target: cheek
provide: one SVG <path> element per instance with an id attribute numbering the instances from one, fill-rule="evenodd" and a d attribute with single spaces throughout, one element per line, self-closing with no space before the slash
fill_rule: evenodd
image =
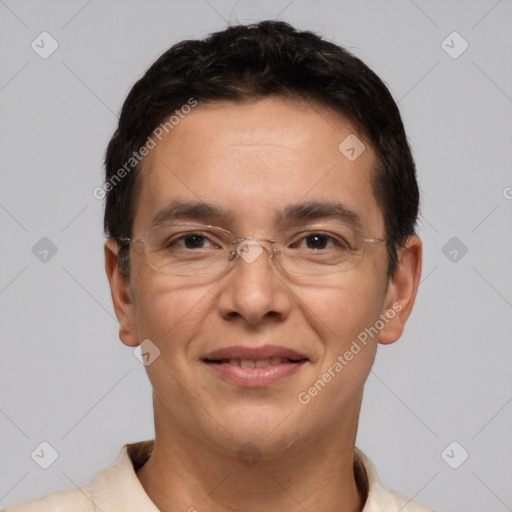
<path id="1" fill-rule="evenodd" d="M 362 331 L 374 323 L 378 319 L 384 299 L 384 290 L 380 282 L 372 276 L 363 271 L 359 273 L 355 271 L 349 274 L 323 276 L 322 281 L 315 285 L 294 290 L 298 299 L 297 304 L 302 309 L 302 314 L 323 341 L 327 352 L 334 350 L 343 350 Z"/>
<path id="2" fill-rule="evenodd" d="M 139 276 L 135 285 L 137 293 L 134 299 L 136 321 L 139 339 L 151 339 L 166 354 L 180 350 L 194 337 L 201 327 L 203 319 L 211 307 L 211 297 L 215 284 L 196 286 L 179 279 L 153 272 L 149 274 L 145 273 Z"/>
<path id="3" fill-rule="evenodd" d="M 314 379 L 306 384 L 297 396 L 298 402 L 303 406 L 308 407 L 312 418 L 320 414 L 325 420 L 325 424 L 341 423 L 345 414 L 357 414 L 362 396 L 362 391 L 373 364 L 377 348 L 377 337 L 371 329 L 379 318 L 381 302 L 382 290 L 377 291 L 375 281 L 373 286 L 368 282 L 358 282 L 351 277 L 345 282 L 333 283 L 331 287 L 327 286 L 317 289 L 312 288 L 305 294 L 303 312 L 307 321 L 322 343 L 323 349 Z"/>

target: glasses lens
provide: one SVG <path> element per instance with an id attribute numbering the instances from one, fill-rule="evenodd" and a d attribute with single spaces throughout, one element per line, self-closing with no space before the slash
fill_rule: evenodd
<path id="1" fill-rule="evenodd" d="M 144 235 L 144 250 L 149 264 L 158 271 L 166 274 L 178 276 L 207 276 L 221 273 L 226 270 L 235 253 L 247 263 L 252 263 L 261 252 L 260 242 L 253 238 L 257 251 L 248 251 L 249 243 L 235 249 L 233 244 L 237 239 L 235 235 L 221 228 L 201 225 L 181 224 L 154 227 Z M 349 271 L 359 264 L 363 256 L 365 245 L 363 234 L 352 227 L 338 223 L 313 225 L 292 228 L 281 232 L 275 239 L 271 253 L 277 265 L 290 274 L 306 276 L 316 276 Z"/>
<path id="2" fill-rule="evenodd" d="M 169 225 L 153 227 L 144 237 L 146 257 L 151 266 L 162 273 L 179 276 L 202 276 L 213 275 L 221 272 L 226 268 L 230 251 L 229 242 L 234 236 L 219 228 L 213 228 L 205 226 L 189 225 Z"/>
<path id="3" fill-rule="evenodd" d="M 323 275 L 349 271 L 359 264 L 363 256 L 365 244 L 363 235 L 352 227 L 341 224 L 321 225 L 309 226 L 299 229 L 289 230 L 282 233 L 280 259 L 283 270 L 291 274 L 308 276 Z"/>

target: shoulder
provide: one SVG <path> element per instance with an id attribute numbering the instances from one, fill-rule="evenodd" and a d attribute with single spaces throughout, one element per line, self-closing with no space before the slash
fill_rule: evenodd
<path id="1" fill-rule="evenodd" d="M 360 451 L 356 447 L 354 465 L 354 471 L 358 482 L 358 486 L 366 496 L 366 501 L 362 512 L 433 512 L 432 510 L 382 485 L 378 480 L 375 468 L 370 460 Z"/>
<path id="2" fill-rule="evenodd" d="M 144 464 L 149 457 L 154 445 L 154 441 L 145 441 L 137 443 L 128 444 L 123 447 L 116 462 L 108 468 L 101 471 L 94 476 L 89 484 L 56 493 L 18 505 L 6 508 L 4 512 L 94 512 L 112 510 L 158 512 L 143 488 L 136 475 L 136 470 Z"/>
<path id="3" fill-rule="evenodd" d="M 6 508 L 4 512 L 93 512 L 97 512 L 90 497 L 90 493 L 89 486 L 87 485 L 82 487 L 59 492 L 50 495 L 46 497 L 35 499 L 22 504 Z"/>
<path id="4" fill-rule="evenodd" d="M 426 507 L 415 501 L 405 497 L 379 484 L 380 489 L 378 503 L 381 508 L 375 510 L 390 512 L 400 511 L 403 512 L 435 512 L 431 509 Z M 364 511 L 366 511 L 365 507 Z"/>

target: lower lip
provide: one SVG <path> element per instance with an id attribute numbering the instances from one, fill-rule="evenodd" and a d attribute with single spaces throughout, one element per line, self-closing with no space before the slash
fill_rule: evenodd
<path id="1" fill-rule="evenodd" d="M 291 363 L 283 363 L 266 367 L 245 368 L 227 363 L 213 363 L 205 362 L 209 367 L 223 378 L 228 381 L 240 387 L 263 387 L 279 381 L 298 372 L 306 361 Z"/>

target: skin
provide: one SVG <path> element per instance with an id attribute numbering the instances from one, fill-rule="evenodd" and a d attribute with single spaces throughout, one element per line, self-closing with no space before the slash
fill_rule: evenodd
<path id="1" fill-rule="evenodd" d="M 250 265 L 239 259 L 227 274 L 208 277 L 174 277 L 158 273 L 147 264 L 140 243 L 130 247 L 130 278 L 119 273 L 116 243 L 110 240 L 105 245 L 106 268 L 123 344 L 132 347 L 149 338 L 162 352 L 146 369 L 153 388 L 156 442 L 151 459 L 136 473 L 149 496 L 162 512 L 194 509 L 212 512 L 268 510 L 286 512 L 309 510 L 360 511 L 365 505 L 353 475 L 353 454 L 364 384 L 370 372 L 378 344 L 394 343 L 400 336 L 412 308 L 421 272 L 421 241 L 413 235 L 399 254 L 399 268 L 389 281 L 386 276 L 387 257 L 384 244 L 368 245 L 360 265 L 347 273 L 311 278 L 289 276 L 278 270 L 265 252 Z M 360 215 L 368 237 L 385 237 L 383 217 L 370 185 L 374 155 L 370 146 L 352 163 L 337 148 L 349 134 L 357 133 L 347 120 L 323 108 L 284 97 L 234 103 L 226 101 L 198 105 L 145 158 L 133 229 L 133 238 L 142 238 L 156 213 L 174 199 L 208 202 L 228 210 L 221 219 L 196 219 L 202 223 L 219 225 L 241 236 L 269 237 L 276 229 L 276 213 L 290 204 L 305 201 L 340 202 Z M 304 353 L 309 360 L 296 374 L 264 388 L 246 389 L 224 381 L 201 362 L 206 352 L 235 345 L 255 347 L 267 344 L 281 345 Z M 358 334 L 399 303 L 401 309 L 308 405 L 298 403 L 297 394 L 309 388 L 349 347 Z M 236 455 L 248 441 L 257 447 L 262 456 L 252 468 L 244 465 Z"/>

